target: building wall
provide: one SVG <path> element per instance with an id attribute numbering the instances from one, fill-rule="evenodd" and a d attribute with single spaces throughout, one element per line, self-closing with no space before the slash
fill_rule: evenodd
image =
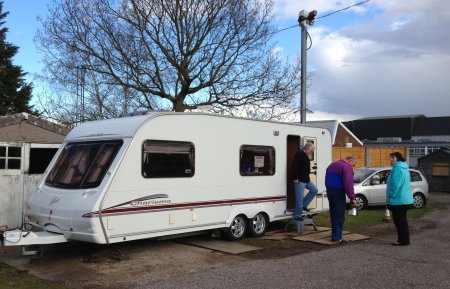
<path id="1" fill-rule="evenodd" d="M 362 147 L 362 146 L 358 140 L 350 134 L 343 128 L 342 129 L 342 125 L 339 125 L 337 130 L 336 135 L 334 142 L 334 146 L 339 147 L 346 147 L 347 142 L 352 144 L 352 147 Z"/>
<path id="2" fill-rule="evenodd" d="M 450 135 L 438 135 L 434 136 L 412 136 L 412 138 L 411 139 L 416 142 L 424 142 L 422 141 L 431 142 L 450 142 Z"/>
<path id="3" fill-rule="evenodd" d="M 428 182 L 430 191 L 441 192 L 450 192 L 450 154 L 442 152 L 438 152 L 436 153 L 420 159 L 418 167 L 422 172 L 426 178 Z"/>

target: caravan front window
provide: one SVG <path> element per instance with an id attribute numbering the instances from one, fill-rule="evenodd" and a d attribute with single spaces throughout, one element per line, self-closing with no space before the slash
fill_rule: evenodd
<path id="1" fill-rule="evenodd" d="M 116 141 L 103 141 L 76 143 L 70 143 L 65 146 L 56 163 L 53 167 L 46 180 L 46 185 L 56 187 L 61 187 L 70 189 L 91 188 L 99 186 L 105 174 L 115 157 L 123 142 L 116 139 Z"/>
<path id="2" fill-rule="evenodd" d="M 194 146 L 191 142 L 156 140 L 148 140 L 143 144 L 142 167 L 142 175 L 146 178 L 167 178 L 188 177 L 192 177 L 195 171 L 194 156 L 195 151 Z"/>

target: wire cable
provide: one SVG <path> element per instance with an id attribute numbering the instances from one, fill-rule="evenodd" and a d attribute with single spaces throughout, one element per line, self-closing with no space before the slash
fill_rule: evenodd
<path id="1" fill-rule="evenodd" d="M 319 19 L 324 18 L 334 14 L 351 8 L 357 6 L 364 4 L 370 1 L 371 0 L 367 0 L 360 2 L 342 9 L 338 10 L 335 11 L 322 16 L 316 18 Z"/>
<path id="2" fill-rule="evenodd" d="M 357 6 L 364 4 L 372 0 L 366 0 L 361 2 L 360 2 L 347 7 L 343 8 L 339 10 L 334 11 L 319 17 L 316 18 L 319 19 L 324 18 L 329 16 L 343 11 L 351 8 Z M 278 30 L 271 33 L 272 34 L 276 34 L 280 32 L 294 28 L 298 26 L 298 24 Z"/>

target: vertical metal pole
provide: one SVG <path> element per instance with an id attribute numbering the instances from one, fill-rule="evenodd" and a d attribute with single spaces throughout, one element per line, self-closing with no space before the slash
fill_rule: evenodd
<path id="1" fill-rule="evenodd" d="M 307 110 L 306 105 L 306 90 L 307 68 L 307 55 L 306 51 L 307 33 L 307 25 L 305 20 L 300 23 L 301 29 L 301 87 L 300 110 L 300 123 L 305 124 L 306 122 L 306 114 Z"/>

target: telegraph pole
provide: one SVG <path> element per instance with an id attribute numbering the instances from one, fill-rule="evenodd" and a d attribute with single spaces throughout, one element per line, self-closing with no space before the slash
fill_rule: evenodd
<path id="1" fill-rule="evenodd" d="M 307 54 L 306 50 L 307 50 L 306 46 L 307 40 L 307 25 L 313 25 L 316 19 L 317 11 L 315 10 L 308 12 L 305 9 L 299 12 L 298 22 L 301 28 L 301 87 L 300 110 L 300 123 L 305 124 L 306 122 L 306 115 L 307 111 L 306 104 L 306 90 L 307 68 Z"/>

